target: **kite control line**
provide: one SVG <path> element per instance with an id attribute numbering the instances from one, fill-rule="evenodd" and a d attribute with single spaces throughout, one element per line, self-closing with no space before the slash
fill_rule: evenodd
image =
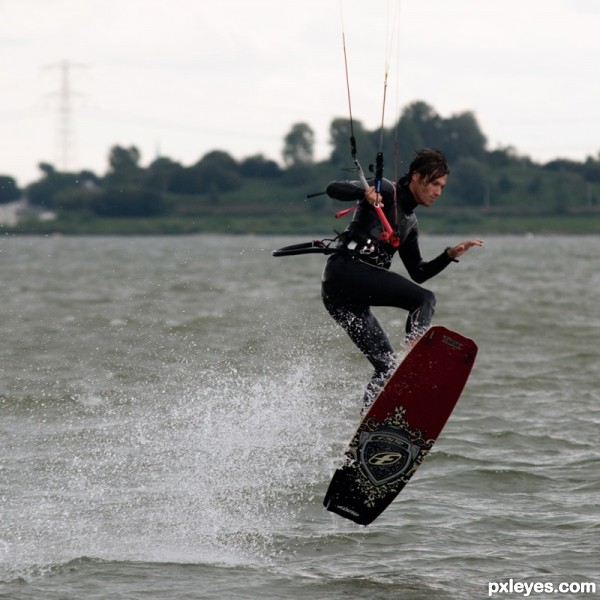
<path id="1" fill-rule="evenodd" d="M 348 63 L 344 28 L 342 18 L 342 39 L 347 93 L 349 114 L 350 130 L 350 149 L 355 171 L 365 191 L 370 189 L 362 168 L 357 158 L 356 139 L 354 134 L 352 113 Z M 399 238 L 390 224 L 379 202 L 374 202 L 373 207 L 382 224 L 383 230 L 380 237 L 381 241 L 389 243 L 395 248 L 399 246 L 400 242 Z M 375 191 L 381 196 L 383 173 L 383 155 L 381 148 L 376 157 L 375 184 Z M 384 96 L 382 114 L 382 127 L 381 146 L 383 139 L 383 113 L 385 106 L 385 102 L 387 82 L 387 68 L 384 84 Z M 353 209 L 349 209 L 339 212 L 336 217 L 346 215 L 357 207 Z"/>

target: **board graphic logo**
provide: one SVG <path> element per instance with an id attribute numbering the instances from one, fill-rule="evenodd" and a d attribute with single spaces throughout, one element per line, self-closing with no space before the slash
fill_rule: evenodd
<path id="1" fill-rule="evenodd" d="M 420 452 L 420 447 L 412 442 L 407 431 L 390 425 L 386 425 L 375 431 L 364 431 L 360 433 L 358 451 L 358 458 L 363 471 L 375 486 L 381 485 L 395 481 L 408 471 Z"/>

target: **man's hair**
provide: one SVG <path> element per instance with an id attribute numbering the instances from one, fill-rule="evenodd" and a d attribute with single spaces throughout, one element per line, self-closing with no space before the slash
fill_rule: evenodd
<path id="1" fill-rule="evenodd" d="M 428 148 L 424 148 L 416 153 L 409 167 L 408 177 L 411 178 L 414 173 L 418 173 L 421 178 L 425 179 L 427 183 L 449 174 L 449 169 L 446 158 L 440 150 Z"/>

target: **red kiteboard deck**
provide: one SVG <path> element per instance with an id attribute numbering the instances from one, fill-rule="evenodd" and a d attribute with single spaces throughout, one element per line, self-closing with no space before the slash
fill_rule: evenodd
<path id="1" fill-rule="evenodd" d="M 346 451 L 344 464 L 334 474 L 324 500 L 325 507 L 329 510 L 362 525 L 369 525 L 387 508 L 413 475 L 438 437 L 460 396 L 468 378 L 477 354 L 477 347 L 474 341 L 441 326 L 435 326 L 430 328 L 401 362 L 362 420 Z"/>

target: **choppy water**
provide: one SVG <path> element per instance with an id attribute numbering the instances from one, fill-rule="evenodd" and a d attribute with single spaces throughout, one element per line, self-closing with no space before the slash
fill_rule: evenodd
<path id="1" fill-rule="evenodd" d="M 323 256 L 271 258 L 271 249 L 301 240 L 289 238 L 203 236 L 171 238 L 0 238 L 0 598 L 17 599 L 327 599 L 357 598 L 425 600 L 487 598 L 489 582 L 595 582 L 600 597 L 600 395 L 598 388 L 600 313 L 599 237 L 494 237 L 427 284 L 439 297 L 436 321 L 477 340 L 480 352 L 467 388 L 432 453 L 398 500 L 368 529 L 326 512 L 320 504 L 330 477 L 356 425 L 363 388 L 371 373 L 367 363 L 323 310 L 318 293 Z M 396 341 L 401 339 L 404 315 L 386 308 L 377 314 Z M 426 237 L 421 245 L 429 257 L 459 239 Z M 534 597 L 592 597 L 575 594 L 530 595 Z"/>

